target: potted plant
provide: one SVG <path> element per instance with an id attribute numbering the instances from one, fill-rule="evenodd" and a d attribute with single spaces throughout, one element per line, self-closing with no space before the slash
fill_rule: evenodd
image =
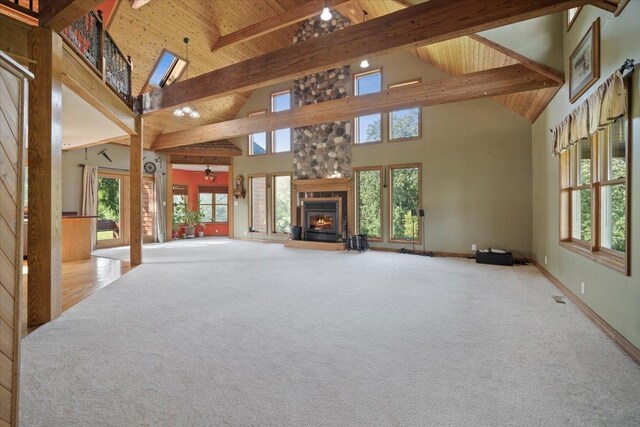
<path id="1" fill-rule="evenodd" d="M 199 238 L 200 237 L 204 237 L 204 233 L 205 229 L 204 224 L 205 218 L 205 214 L 200 210 L 199 209 L 196 213 L 195 218 L 194 218 L 196 222 L 196 230 Z"/>
<path id="2" fill-rule="evenodd" d="M 196 226 L 198 222 L 199 212 L 191 210 L 187 210 L 184 215 L 185 231 L 184 231 L 186 238 L 195 238 L 195 232 Z"/>

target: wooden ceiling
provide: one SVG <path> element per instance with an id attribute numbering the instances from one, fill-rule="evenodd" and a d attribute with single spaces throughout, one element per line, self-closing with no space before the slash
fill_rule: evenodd
<path id="1" fill-rule="evenodd" d="M 133 61 L 132 94 L 138 96 L 164 48 L 184 58 L 186 52 L 183 37 L 190 37 L 188 77 L 193 77 L 291 45 L 300 23 L 293 24 L 264 35 L 211 52 L 212 48 L 220 37 L 234 32 L 290 9 L 299 7 L 309 0 L 263 0 L 259 1 L 237 0 L 154 0 L 134 11 L 127 0 L 120 0 L 120 4 L 109 26 L 109 31 L 124 53 L 131 56 Z M 517 63 L 513 58 L 467 37 L 417 49 L 417 53 L 421 58 L 451 75 L 457 75 Z M 148 148 L 159 134 L 169 133 L 196 126 L 228 120 L 235 118 L 251 92 L 245 92 L 195 104 L 201 115 L 200 119 L 174 117 L 169 111 L 148 116 L 145 120 L 144 146 Z M 363 10 L 367 10 L 369 20 L 388 14 L 426 0 L 353 0 L 335 8 L 355 24 L 363 21 Z M 494 99 L 532 121 L 546 104 L 553 89 L 547 89 L 530 93 L 501 96 Z M 184 73 L 180 80 L 187 78 Z"/>
<path id="2" fill-rule="evenodd" d="M 518 54 L 479 37 L 470 37 L 466 36 L 418 48 L 417 53 L 420 58 L 450 75 L 455 76 L 521 63 L 523 59 Z M 493 99 L 533 123 L 546 106 L 557 92 L 559 88 L 554 87 L 493 97 Z"/>

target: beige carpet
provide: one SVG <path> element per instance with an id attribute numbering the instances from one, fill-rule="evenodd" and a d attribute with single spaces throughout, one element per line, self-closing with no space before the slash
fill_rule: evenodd
<path id="1" fill-rule="evenodd" d="M 280 245 L 210 239 L 200 239 L 145 247 L 145 263 L 64 313 L 61 317 L 23 339 L 21 417 L 23 426 L 101 426 L 326 425 L 331 426 L 422 425 L 563 425 L 640 425 L 640 368 L 571 304 L 559 305 L 550 296 L 559 293 L 535 268 L 479 266 L 468 260 L 418 257 L 389 253 L 336 253 L 289 249 Z M 112 250 L 110 256 L 127 256 L 126 252 Z"/>

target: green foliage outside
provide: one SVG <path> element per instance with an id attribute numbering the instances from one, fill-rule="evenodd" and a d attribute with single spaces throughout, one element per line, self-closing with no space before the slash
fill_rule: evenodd
<path id="1" fill-rule="evenodd" d="M 414 109 L 402 110 L 391 113 L 391 135 L 392 139 L 416 138 L 419 134 L 419 118 L 420 108 L 412 108 Z"/>
<path id="2" fill-rule="evenodd" d="M 379 118 L 367 126 L 366 132 L 367 138 L 366 136 L 366 141 L 381 141 L 381 122 L 380 118 Z"/>
<path id="3" fill-rule="evenodd" d="M 392 210 L 393 214 L 392 221 L 392 239 L 412 239 L 414 233 L 418 232 L 418 228 L 414 218 L 411 214 L 411 210 L 418 210 L 419 194 L 419 173 L 418 168 L 400 168 L 392 170 Z"/>
<path id="4" fill-rule="evenodd" d="M 105 219 L 112 220 L 119 224 L 120 216 L 120 183 L 118 179 L 112 178 L 106 178 L 98 177 L 98 215 L 100 219 Z"/>
<path id="5" fill-rule="evenodd" d="M 291 181 L 289 176 L 277 176 L 275 179 L 275 232 L 280 233 L 289 233 L 291 225 Z"/>
<path id="6" fill-rule="evenodd" d="M 380 214 L 381 210 L 380 187 L 380 170 L 370 170 L 368 171 L 359 171 L 357 179 L 358 185 L 358 233 L 365 234 L 369 237 L 380 238 L 382 233 Z"/>

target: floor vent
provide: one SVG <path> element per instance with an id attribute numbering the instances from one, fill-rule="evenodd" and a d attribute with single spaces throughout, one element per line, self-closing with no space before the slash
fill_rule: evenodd
<path id="1" fill-rule="evenodd" d="M 560 296 L 552 296 L 556 303 L 562 304 L 566 304 L 564 297 Z"/>

